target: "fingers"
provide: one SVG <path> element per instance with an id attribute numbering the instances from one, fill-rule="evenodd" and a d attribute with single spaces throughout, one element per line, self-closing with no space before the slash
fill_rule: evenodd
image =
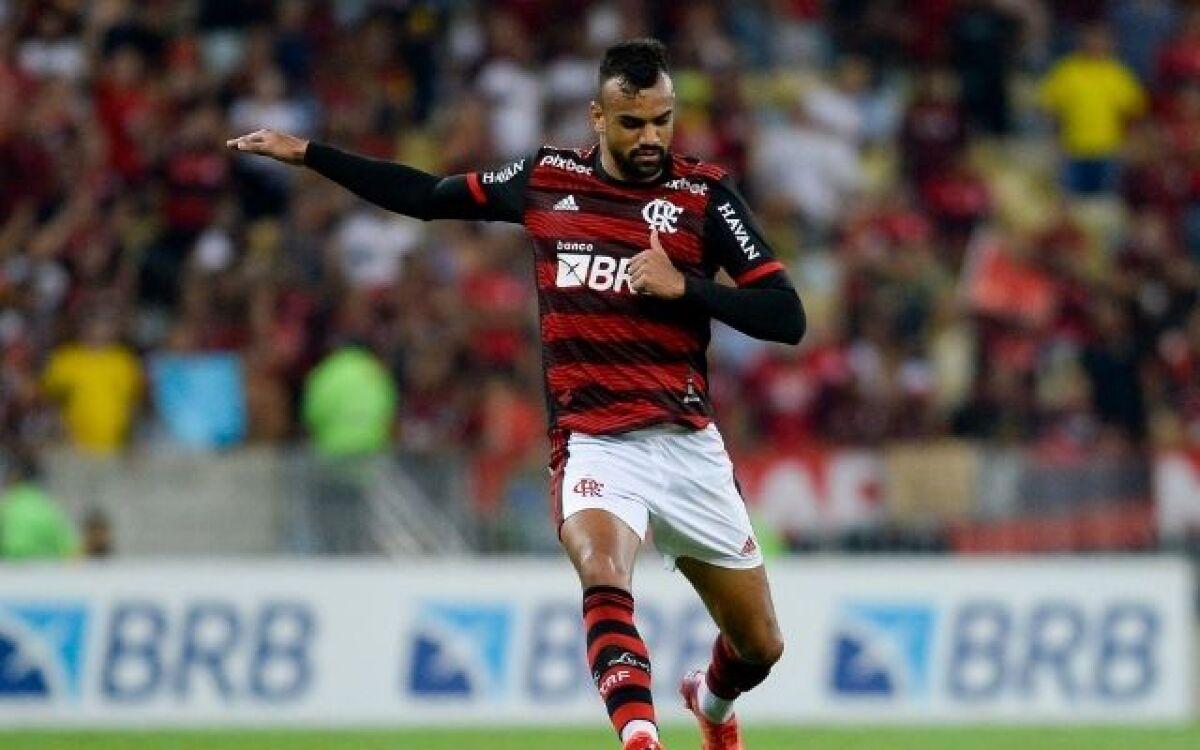
<path id="1" fill-rule="evenodd" d="M 629 276 L 629 285 L 632 291 L 639 294 L 647 292 L 647 280 L 644 273 L 635 273 L 631 272 Z"/>
<path id="2" fill-rule="evenodd" d="M 664 251 L 658 237 L 658 230 L 652 228 L 650 235 L 650 243 L 652 249 L 662 252 Z"/>
<path id="3" fill-rule="evenodd" d="M 226 146 L 232 150 L 243 151 L 259 151 L 267 147 L 267 141 L 271 131 L 267 129 L 261 129 L 233 139 L 226 140 Z"/>

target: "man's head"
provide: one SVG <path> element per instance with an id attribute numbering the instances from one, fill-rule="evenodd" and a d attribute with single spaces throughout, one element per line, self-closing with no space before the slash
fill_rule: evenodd
<path id="1" fill-rule="evenodd" d="M 1108 26 L 1100 22 L 1087 25 L 1080 33 L 1079 47 L 1085 55 L 1095 58 L 1106 58 L 1112 55 L 1113 49 L 1113 40 L 1111 32 Z"/>
<path id="2" fill-rule="evenodd" d="M 658 176 L 665 166 L 674 126 L 674 92 L 663 43 L 653 39 L 637 39 L 619 43 L 607 49 L 599 70 L 597 95 L 591 106 L 591 116 L 603 150 L 621 178 L 640 181 L 650 180 Z"/>

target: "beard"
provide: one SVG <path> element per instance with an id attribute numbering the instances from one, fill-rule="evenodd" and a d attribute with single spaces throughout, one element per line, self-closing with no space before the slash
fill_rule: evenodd
<path id="1" fill-rule="evenodd" d="M 636 147 L 623 154 L 615 151 L 611 152 L 614 160 L 620 168 L 623 174 L 632 179 L 649 179 L 655 177 L 664 169 L 667 156 L 665 149 L 658 147 Z"/>

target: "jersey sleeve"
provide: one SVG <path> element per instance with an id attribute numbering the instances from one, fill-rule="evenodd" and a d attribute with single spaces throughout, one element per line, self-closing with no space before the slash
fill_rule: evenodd
<path id="1" fill-rule="evenodd" d="M 522 220 L 524 193 L 532 158 L 528 157 L 507 164 L 494 171 L 439 177 L 407 165 L 352 154 L 322 143 L 312 142 L 305 151 L 304 164 L 363 198 L 387 210 L 424 220 L 445 219 L 505 221 L 518 223 Z"/>
<path id="2" fill-rule="evenodd" d="M 712 192 L 707 208 L 705 224 L 705 247 L 717 264 L 725 269 L 739 287 L 749 285 L 774 273 L 784 273 L 784 266 L 776 259 L 749 208 L 730 178 L 726 176 L 712 185 Z"/>
<path id="3" fill-rule="evenodd" d="M 522 223 L 526 189 L 536 156 L 532 155 L 508 163 L 490 171 L 473 171 L 461 177 L 464 187 L 479 213 L 479 218 L 487 220 Z"/>

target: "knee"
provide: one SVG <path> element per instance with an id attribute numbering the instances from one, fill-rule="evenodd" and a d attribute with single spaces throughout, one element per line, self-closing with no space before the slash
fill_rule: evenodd
<path id="1" fill-rule="evenodd" d="M 628 566 L 616 556 L 598 551 L 589 551 L 577 556 L 576 565 L 581 583 L 584 588 L 595 586 L 612 586 L 628 590 L 631 586 L 631 572 Z"/>
<path id="2" fill-rule="evenodd" d="M 784 650 L 784 644 L 781 634 L 776 630 L 772 630 L 757 635 L 740 643 L 733 644 L 738 657 L 747 662 L 769 668 L 775 665 L 782 657 Z"/>

